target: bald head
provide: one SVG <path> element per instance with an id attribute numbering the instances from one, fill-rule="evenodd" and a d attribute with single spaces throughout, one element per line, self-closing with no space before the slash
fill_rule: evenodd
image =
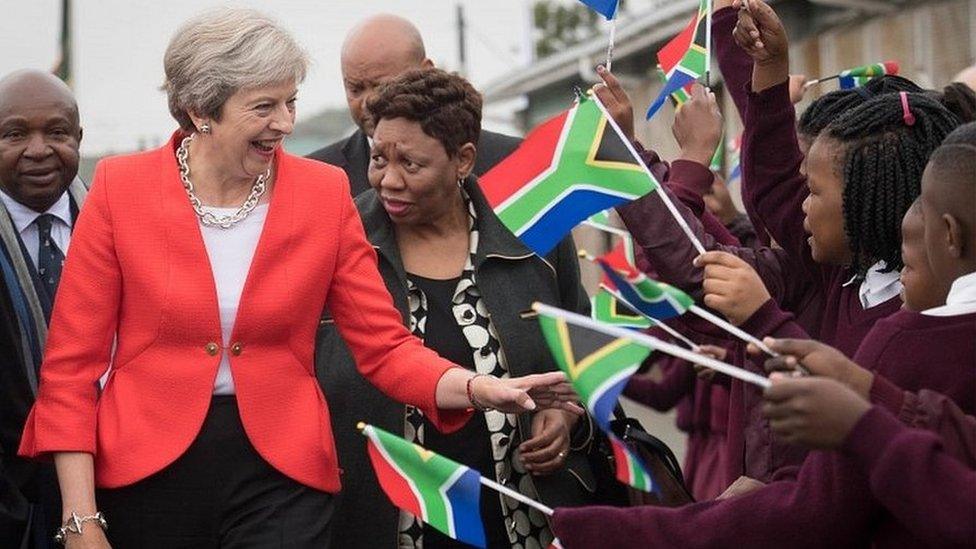
<path id="1" fill-rule="evenodd" d="M 0 80 L 0 189 L 19 202 L 36 211 L 43 212 L 57 201 L 77 174 L 79 159 L 79 148 L 82 135 L 77 105 L 72 92 L 64 82 L 49 73 L 35 70 L 22 70 L 7 75 Z"/>
<path id="2" fill-rule="evenodd" d="M 961 70 L 952 80 L 953 82 L 957 82 L 965 84 L 971 89 L 976 90 L 976 65 L 974 65 Z"/>
<path id="3" fill-rule="evenodd" d="M 401 17 L 388 14 L 379 14 L 364 20 L 351 30 L 346 37 L 341 50 L 341 67 L 346 95 L 351 115 L 356 124 L 366 132 L 371 133 L 365 110 L 365 103 L 377 86 L 409 70 L 433 65 L 426 55 L 422 38 L 417 28 L 409 21 Z"/>

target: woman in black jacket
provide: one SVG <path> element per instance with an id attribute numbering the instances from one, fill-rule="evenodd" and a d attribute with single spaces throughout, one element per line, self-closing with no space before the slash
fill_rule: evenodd
<path id="1" fill-rule="evenodd" d="M 505 377 L 557 370 L 536 321 L 520 316 L 536 300 L 586 314 L 590 304 L 581 284 L 575 246 L 569 237 L 544 258 L 532 253 L 496 217 L 471 174 L 480 130 L 481 97 L 465 79 L 433 68 L 408 72 L 382 88 L 367 106 L 375 124 L 369 171 L 371 188 L 356 199 L 368 238 L 378 252 L 381 275 L 411 330 L 439 354 L 479 373 Z M 482 474 L 549 505 L 577 505 L 585 503 L 595 484 L 583 451 L 593 431 L 588 418 L 560 410 L 546 410 L 524 419 L 489 410 L 479 414 L 461 431 L 445 436 L 433 429 L 418 410 L 387 399 L 361 378 L 326 313 L 319 331 L 316 362 L 323 389 L 330 402 L 340 462 L 344 464 L 343 490 L 336 513 L 335 546 L 393 548 L 461 546 L 388 503 L 368 463 L 364 439 L 354 428 L 359 420 L 367 421 L 479 470 Z M 553 537 L 545 516 L 516 501 L 487 492 L 482 496 L 481 511 L 489 547 L 547 547 Z"/>

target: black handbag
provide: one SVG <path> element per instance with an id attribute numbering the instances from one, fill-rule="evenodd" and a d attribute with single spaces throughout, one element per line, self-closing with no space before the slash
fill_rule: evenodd
<path id="1" fill-rule="evenodd" d="M 606 505 L 621 506 L 649 505 L 675 507 L 694 502 L 694 498 L 686 487 L 678 460 L 666 443 L 646 431 L 637 419 L 628 417 L 619 405 L 614 410 L 615 419 L 610 422 L 611 429 L 618 438 L 624 441 L 635 454 L 640 457 L 649 470 L 655 486 L 654 492 L 649 493 L 640 491 L 625 485 L 617 480 L 615 474 L 615 457 L 610 441 L 604 433 L 600 432 L 594 438 L 589 457 L 598 484 L 594 496 L 598 503 Z"/>

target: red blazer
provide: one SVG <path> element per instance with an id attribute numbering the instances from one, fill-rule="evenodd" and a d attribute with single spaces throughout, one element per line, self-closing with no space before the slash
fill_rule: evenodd
<path id="1" fill-rule="evenodd" d="M 94 453 L 96 484 L 102 488 L 129 485 L 166 467 L 184 453 L 197 435 L 207 413 L 222 352 L 229 352 L 241 418 L 249 439 L 260 455 L 279 471 L 301 483 L 325 491 L 339 491 L 340 481 L 327 404 L 316 380 L 313 365 L 314 338 L 323 307 L 328 306 L 363 375 L 392 398 L 418 406 L 446 431 L 457 428 L 467 420 L 466 412 L 439 412 L 435 405 L 435 387 L 444 372 L 454 365 L 427 349 L 407 331 L 378 272 L 375 253 L 365 236 L 342 169 L 280 152 L 276 157 L 277 174 L 266 222 L 246 280 L 230 345 L 222 350 L 216 289 L 198 223 L 179 178 L 174 152 L 179 133 L 166 145 L 154 151 L 105 159 L 98 164 L 89 196 L 77 222 L 54 308 L 36 403 L 27 421 L 19 453 L 30 458 L 62 450 Z M 111 364 L 112 370 L 101 394 L 96 382 Z"/>

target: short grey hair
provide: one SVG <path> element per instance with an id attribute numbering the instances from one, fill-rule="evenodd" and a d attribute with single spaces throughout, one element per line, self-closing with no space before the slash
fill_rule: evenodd
<path id="1" fill-rule="evenodd" d="M 190 112 L 219 121 L 222 107 L 229 97 L 240 90 L 293 81 L 297 84 L 303 81 L 307 73 L 308 57 L 292 36 L 273 19 L 252 9 L 222 8 L 198 15 L 181 26 L 169 43 L 164 58 L 165 81 L 162 89 L 167 92 L 169 110 L 184 131 L 191 132 L 196 129 L 188 113 Z"/>

